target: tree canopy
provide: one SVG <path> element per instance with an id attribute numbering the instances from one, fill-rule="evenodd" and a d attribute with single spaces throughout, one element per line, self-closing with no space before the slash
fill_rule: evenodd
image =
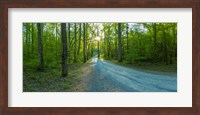
<path id="1" fill-rule="evenodd" d="M 99 43 L 100 58 L 108 60 L 117 60 L 120 62 L 131 64 L 145 62 L 153 63 L 170 64 L 177 64 L 177 23 L 23 23 L 23 55 L 24 65 L 28 65 L 26 67 L 36 68 L 42 71 L 46 68 L 66 66 L 62 69 L 66 70 L 63 76 L 67 76 L 67 64 L 81 63 L 85 63 L 92 57 L 97 54 L 98 50 L 98 41 L 94 38 L 98 37 L 100 38 Z"/>

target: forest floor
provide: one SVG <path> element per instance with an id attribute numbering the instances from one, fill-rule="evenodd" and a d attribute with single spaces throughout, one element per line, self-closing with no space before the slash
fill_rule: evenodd
<path id="1" fill-rule="evenodd" d="M 71 91 L 71 89 L 72 85 L 80 80 L 79 75 L 81 75 L 83 73 L 81 68 L 87 64 L 74 64 L 72 65 L 68 65 L 69 71 L 68 76 L 66 77 L 61 77 L 61 67 L 47 68 L 42 72 L 39 71 L 34 68 L 26 67 L 26 66 L 24 67 L 23 78 L 23 91 L 26 92 L 64 92 Z M 28 68 L 30 69 L 27 69 Z"/>
<path id="2" fill-rule="evenodd" d="M 122 66 L 134 69 L 140 71 L 148 72 L 151 73 L 160 74 L 173 75 L 177 74 L 177 64 L 169 64 L 167 65 L 163 63 L 164 64 L 158 63 L 143 62 L 139 63 L 129 64 L 122 62 L 119 63 L 117 60 L 106 60 L 107 62 L 116 64 Z"/>
<path id="3" fill-rule="evenodd" d="M 26 92 L 141 92 L 139 91 L 146 92 L 164 92 L 168 91 L 173 92 L 177 91 L 177 78 L 176 69 L 173 64 L 168 66 L 147 64 L 143 63 L 143 65 L 134 65 L 134 66 L 126 64 L 113 61 L 101 60 L 94 56 L 92 59 L 88 60 L 88 62 L 84 64 L 78 64 L 68 65 L 69 73 L 67 77 L 60 77 L 61 67 L 44 69 L 46 70 L 44 72 L 40 72 L 35 69 L 28 67 L 28 70 L 25 65 L 24 72 L 23 83 L 23 91 Z"/>
<path id="4" fill-rule="evenodd" d="M 155 71 L 156 67 L 152 67 L 155 69 L 147 69 L 140 67 L 135 66 L 131 66 L 120 63 L 115 63 L 111 61 L 101 60 L 96 57 L 98 56 L 94 56 L 91 61 L 88 65 L 83 67 L 84 74 L 81 75 L 80 80 L 73 88 L 72 91 L 81 92 L 176 92 L 177 90 L 177 75 L 173 68 L 171 71 L 171 67 L 166 67 L 164 68 L 166 69 L 168 68 L 168 71 L 162 71 L 162 69 L 158 69 L 158 71 Z"/>

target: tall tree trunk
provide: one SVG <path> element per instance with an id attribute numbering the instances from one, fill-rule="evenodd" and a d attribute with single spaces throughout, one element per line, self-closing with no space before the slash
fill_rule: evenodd
<path id="1" fill-rule="evenodd" d="M 118 62 L 122 62 L 122 44 L 121 41 L 122 43 L 121 38 L 121 23 L 118 23 Z"/>
<path id="2" fill-rule="evenodd" d="M 71 54 L 70 50 L 71 52 L 70 48 L 71 50 L 70 46 L 71 44 L 70 43 L 70 38 L 71 40 L 70 35 L 70 25 L 72 24 L 68 23 L 68 47 L 69 53 L 68 51 L 68 56 L 70 59 L 70 52 Z M 70 61 L 69 59 L 68 61 Z"/>
<path id="3" fill-rule="evenodd" d="M 108 34 L 107 36 L 106 31 L 104 31 L 104 38 L 102 40 L 105 42 L 101 45 L 104 46 L 104 53 L 103 54 L 106 59 L 108 59 Z"/>
<path id="4" fill-rule="evenodd" d="M 134 54 L 136 52 L 130 52 L 130 58 L 131 56 L 130 63 L 133 64 L 135 59 Z M 130 47 L 131 45 L 131 49 L 133 49 L 134 44 L 135 46 L 134 39 L 135 36 L 132 37 L 133 40 L 129 43 L 131 43 Z"/>
<path id="5" fill-rule="evenodd" d="M 177 48 L 175 48 L 176 44 L 176 37 L 177 39 L 175 28 L 175 24 L 173 27 L 173 41 L 171 53 L 170 60 L 170 64 L 174 63 L 173 62 L 172 58 L 177 56 L 175 54 L 173 53 L 178 51 L 173 51 Z"/>
<path id="6" fill-rule="evenodd" d="M 66 61 L 67 63 L 67 52 L 68 48 L 67 47 L 66 32 L 66 23 L 61 23 L 61 28 L 62 42 L 62 77 L 66 77 L 68 74 L 68 67 Z"/>
<path id="7" fill-rule="evenodd" d="M 32 23 L 32 55 L 34 52 L 34 23 Z"/>
<path id="8" fill-rule="evenodd" d="M 74 62 L 76 63 L 77 62 L 76 55 L 77 51 L 76 53 L 76 22 L 74 26 L 75 27 L 74 31 L 75 35 L 74 42 Z"/>
<path id="9" fill-rule="evenodd" d="M 153 58 L 155 63 L 157 59 L 157 27 L 156 22 L 154 25 L 153 23 L 154 35 L 154 48 L 153 55 L 154 57 Z"/>
<path id="10" fill-rule="evenodd" d="M 163 39 L 163 43 L 164 53 L 164 57 L 163 58 L 165 63 L 168 64 L 168 60 L 167 47 L 167 42 L 166 44 L 167 41 L 166 40 L 165 29 L 164 25 L 162 25 Z"/>
<path id="11" fill-rule="evenodd" d="M 110 53 L 111 51 L 110 51 L 110 47 L 112 47 L 110 46 L 110 27 L 109 27 L 109 29 L 108 29 L 108 41 L 107 42 L 108 42 L 108 59 L 110 59 Z M 109 25 L 110 26 L 110 25 Z"/>
<path id="12" fill-rule="evenodd" d="M 81 29 L 82 31 L 81 27 L 81 23 L 80 22 L 79 29 L 79 41 L 78 46 L 78 50 L 77 54 L 79 55 L 80 51 L 81 39 Z"/>
<path id="13" fill-rule="evenodd" d="M 28 44 L 28 30 L 30 30 L 28 29 L 28 24 L 27 23 L 25 25 L 26 26 L 26 45 L 28 47 L 29 44 Z M 27 55 L 29 55 L 29 51 L 27 50 Z M 28 49 L 28 48 L 27 48 Z"/>
<path id="14" fill-rule="evenodd" d="M 57 22 L 56 25 L 56 57 L 57 65 L 59 61 L 58 56 L 58 31 Z"/>
<path id="15" fill-rule="evenodd" d="M 85 64 L 87 60 L 86 53 L 86 25 L 87 24 L 83 23 L 84 32 L 83 30 L 84 37 L 84 41 L 83 39 L 84 43 L 84 47 L 83 52 L 84 58 L 84 62 Z"/>
<path id="16" fill-rule="evenodd" d="M 42 38 L 41 33 L 42 35 L 41 27 L 41 23 L 37 23 L 38 33 L 38 51 L 39 59 L 39 63 L 38 70 L 44 71 L 42 70 L 44 70 L 44 66 L 43 53 L 43 49 Z"/>
<path id="17" fill-rule="evenodd" d="M 115 46 L 114 44 L 115 47 L 113 51 L 114 56 L 113 54 L 112 58 L 113 56 L 117 61 L 118 59 L 118 37 L 116 37 L 114 38 L 114 42 Z M 118 33 L 118 29 L 116 28 L 118 28 L 118 24 L 113 25 L 115 26 L 115 33 Z"/>
<path id="18" fill-rule="evenodd" d="M 127 53 L 128 55 L 129 47 L 128 40 L 129 30 L 128 32 L 129 26 L 127 22 L 126 32 L 127 36 L 127 41 L 126 39 L 127 44 L 126 42 L 127 46 Z"/>
<path id="19" fill-rule="evenodd" d="M 91 43 L 91 57 L 93 57 L 93 43 Z"/>
<path id="20" fill-rule="evenodd" d="M 28 47 L 27 48 L 28 50 L 28 57 L 30 57 L 30 36 L 31 38 L 30 29 L 30 24 L 28 24 L 28 35 L 27 39 L 28 43 L 27 41 L 28 45 L 27 43 Z"/>
<path id="21" fill-rule="evenodd" d="M 93 56 L 93 44 L 92 40 L 94 39 L 92 39 L 94 36 L 94 31 L 92 31 L 92 35 L 90 41 L 91 50 L 90 48 L 91 54 L 90 52 L 91 59 Z M 94 27 L 94 24 L 93 25 Z"/>
<path id="22" fill-rule="evenodd" d="M 88 33 L 87 35 L 88 31 L 88 25 L 89 24 L 85 23 L 85 36 L 86 40 L 85 38 L 86 44 L 86 56 L 85 54 L 86 58 L 86 62 L 88 59 Z"/>
<path id="23" fill-rule="evenodd" d="M 141 44 L 141 40 L 139 38 L 139 65 L 141 65 L 141 64 L 142 59 L 141 61 L 142 51 L 141 47 L 142 49 Z"/>
<path id="24" fill-rule="evenodd" d="M 98 59 L 100 59 L 100 44 L 98 40 Z"/>

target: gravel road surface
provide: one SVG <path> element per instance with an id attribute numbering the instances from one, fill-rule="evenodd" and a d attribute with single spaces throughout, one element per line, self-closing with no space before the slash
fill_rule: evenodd
<path id="1" fill-rule="evenodd" d="M 111 62 L 103 60 L 99 60 L 96 55 L 95 57 L 93 57 L 91 62 L 85 68 L 83 76 L 84 76 L 80 82 L 79 86 L 76 90 L 76 91 L 85 92 L 176 92 L 177 90 L 177 76 L 178 75 L 174 74 L 153 73 L 140 70 L 135 70 L 135 69 L 117 65 Z"/>

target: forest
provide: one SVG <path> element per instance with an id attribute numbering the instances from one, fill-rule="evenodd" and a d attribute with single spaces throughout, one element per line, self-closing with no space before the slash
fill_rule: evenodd
<path id="1" fill-rule="evenodd" d="M 81 80 L 81 74 L 85 74 L 80 68 L 90 63 L 90 62 L 96 55 L 99 60 L 105 60 L 123 66 L 132 66 L 137 65 L 137 67 L 142 66 L 150 66 L 157 65 L 163 67 L 173 67 L 175 72 L 177 68 L 177 23 L 23 23 L 23 91 L 27 92 L 32 91 L 75 91 L 70 89 Z"/>

